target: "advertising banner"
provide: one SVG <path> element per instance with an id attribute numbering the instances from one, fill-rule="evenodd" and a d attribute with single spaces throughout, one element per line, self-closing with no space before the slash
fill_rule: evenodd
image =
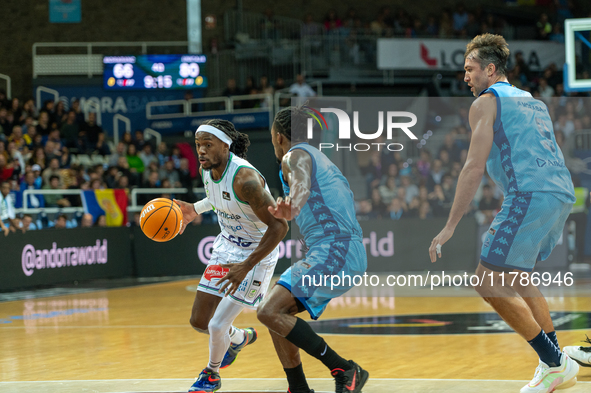
<path id="1" fill-rule="evenodd" d="M 7 237 L 0 237 L 0 248 L 2 252 L 0 259 L 0 264 L 2 271 L 0 278 L 0 291 L 42 285 L 52 285 L 69 281 L 128 276 L 132 274 L 132 259 L 129 234 L 129 228 L 81 228 L 75 230 L 75 236 L 72 229 L 55 229 L 11 234 Z"/>
<path id="2" fill-rule="evenodd" d="M 380 38 L 377 45 L 378 69 L 417 70 L 463 70 L 464 62 L 464 54 L 469 40 L 445 39 L 416 39 Z M 549 65 L 553 63 L 560 66 L 565 63 L 565 55 L 564 44 L 545 41 L 510 41 L 510 48 L 511 53 L 508 69 L 512 68 L 516 53 L 522 52 L 525 61 L 531 71 L 542 71 Z"/>
<path id="3" fill-rule="evenodd" d="M 368 259 L 368 272 L 420 271 L 429 269 L 431 265 L 428 253 L 428 248 L 439 227 L 445 224 L 445 219 L 422 220 L 418 219 L 409 219 L 404 221 L 382 220 L 363 221 L 361 225 L 363 232 L 363 241 Z M 141 277 L 167 275 L 195 275 L 203 273 L 211 255 L 214 240 L 220 232 L 219 224 L 188 226 L 183 234 L 168 242 L 160 243 L 149 240 L 138 227 L 134 228 L 134 250 L 137 274 Z M 461 222 L 456 231 L 456 236 L 447 244 L 444 261 L 447 270 L 470 270 L 476 267 L 477 262 L 474 258 L 476 251 L 476 224 L 474 220 L 467 219 Z M 292 258 L 296 261 L 304 257 L 303 247 L 297 229 L 291 231 L 279 244 L 279 261 L 274 274 L 280 274 L 290 266 Z"/>
<path id="4" fill-rule="evenodd" d="M 210 224 L 208 225 L 189 225 L 183 234 L 168 242 L 158 243 L 151 240 L 144 235 L 140 228 L 133 228 L 134 242 L 134 250 L 137 276 L 143 277 L 169 275 L 198 275 L 203 273 L 211 255 L 214 241 L 216 237 L 220 232 L 219 224 Z M 280 257 L 275 272 L 279 273 L 283 271 L 289 266 L 292 255 L 301 254 L 300 245 L 290 240 L 289 234 L 279 245 L 279 253 Z"/>

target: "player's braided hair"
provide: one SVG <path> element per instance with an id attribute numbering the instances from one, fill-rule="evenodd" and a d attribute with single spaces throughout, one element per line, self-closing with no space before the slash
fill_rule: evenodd
<path id="1" fill-rule="evenodd" d="M 280 110 L 277 114 L 274 120 L 273 127 L 275 127 L 276 131 L 283 135 L 293 142 L 298 142 L 306 140 L 307 124 L 307 119 L 310 117 L 306 109 L 302 106 L 293 107 L 293 106 Z"/>
<path id="2" fill-rule="evenodd" d="M 240 158 L 246 158 L 246 155 L 250 141 L 248 135 L 240 132 L 236 130 L 233 124 L 229 121 L 221 119 L 209 119 L 211 120 L 206 120 L 203 124 L 212 126 L 222 131 L 232 139 L 232 144 L 230 147 L 230 151 Z"/>

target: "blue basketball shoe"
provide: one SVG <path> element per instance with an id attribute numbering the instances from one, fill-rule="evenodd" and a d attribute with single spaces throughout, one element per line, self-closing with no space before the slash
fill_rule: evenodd
<path id="1" fill-rule="evenodd" d="M 251 344 L 255 342 L 258 336 L 257 331 L 253 328 L 244 328 L 245 336 L 245 340 L 240 344 L 230 344 L 230 345 L 224 357 L 220 366 L 221 369 L 225 368 L 231 365 L 235 361 L 238 354 L 244 347 Z"/>
<path id="2" fill-rule="evenodd" d="M 205 393 L 214 392 L 220 389 L 222 385 L 221 380 L 219 373 L 214 372 L 206 368 L 200 373 L 200 375 L 196 381 L 189 390 L 189 392 Z"/>

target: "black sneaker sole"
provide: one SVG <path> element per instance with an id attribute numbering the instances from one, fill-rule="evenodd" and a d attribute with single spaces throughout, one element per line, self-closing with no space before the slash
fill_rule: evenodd
<path id="1" fill-rule="evenodd" d="M 360 376 L 359 388 L 357 389 L 360 389 L 355 391 L 359 392 L 362 392 L 362 389 L 366 383 L 369 377 L 369 372 L 363 369 L 361 369 Z"/>

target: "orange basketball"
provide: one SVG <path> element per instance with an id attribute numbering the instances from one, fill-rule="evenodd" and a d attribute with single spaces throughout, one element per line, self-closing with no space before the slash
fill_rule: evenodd
<path id="1" fill-rule="evenodd" d="M 147 203 L 143 208 L 140 215 L 139 224 L 144 234 L 151 239 L 158 242 L 163 242 L 168 241 L 177 236 L 182 226 L 183 218 L 180 207 L 170 199 L 164 198 L 156 198 Z"/>

